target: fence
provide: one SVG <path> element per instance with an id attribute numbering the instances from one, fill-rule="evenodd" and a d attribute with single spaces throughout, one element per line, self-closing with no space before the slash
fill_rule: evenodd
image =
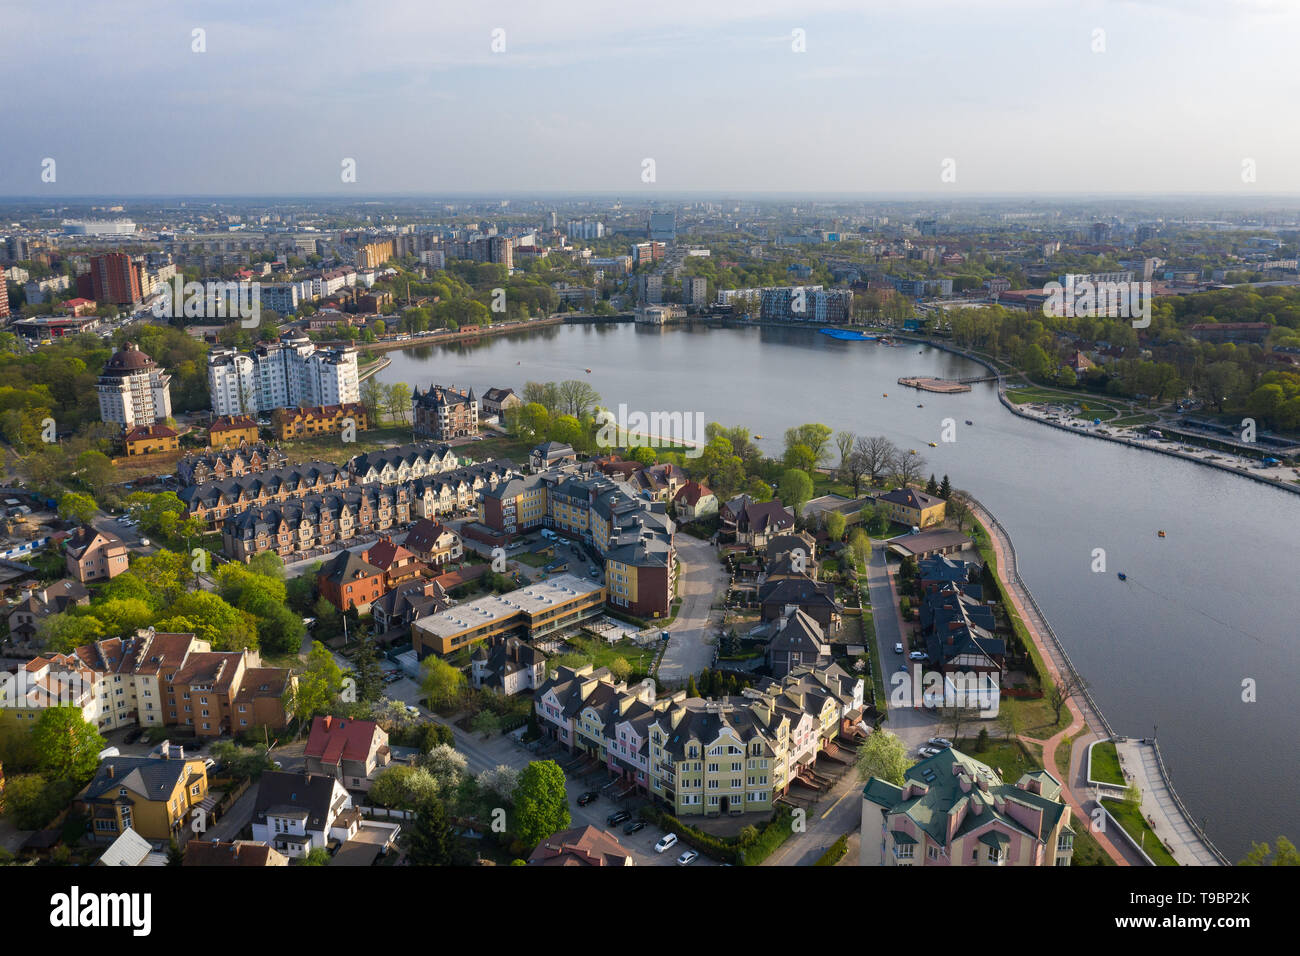
<path id="1" fill-rule="evenodd" d="M 1156 759 L 1158 769 L 1167 790 L 1175 805 L 1188 825 L 1192 828 L 1207 849 L 1225 866 L 1233 866 L 1230 861 L 1215 845 L 1187 810 L 1175 790 L 1165 764 L 1157 742 L 1155 738 L 1151 738 L 1151 742 Z"/>

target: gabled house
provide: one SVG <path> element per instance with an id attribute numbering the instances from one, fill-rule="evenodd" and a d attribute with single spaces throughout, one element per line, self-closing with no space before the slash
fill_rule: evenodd
<path id="1" fill-rule="evenodd" d="M 719 510 L 722 536 L 733 538 L 737 544 L 747 545 L 757 548 L 765 548 L 770 537 L 794 531 L 795 515 L 783 505 L 778 497 L 766 502 L 758 502 L 748 495 L 743 494 L 726 502 Z"/>
<path id="2" fill-rule="evenodd" d="M 719 506 L 717 498 L 707 486 L 692 480 L 684 483 L 677 490 L 673 499 L 678 517 L 683 521 L 695 521 L 707 515 L 717 513 Z"/>
<path id="3" fill-rule="evenodd" d="M 834 596 L 834 585 L 815 581 L 808 574 L 792 573 L 788 576 L 765 580 L 758 588 L 758 599 L 762 621 L 767 622 L 779 620 L 785 616 L 787 607 L 794 606 L 803 610 L 829 635 L 838 634 L 841 626 L 843 609 Z"/>
<path id="4" fill-rule="evenodd" d="M 304 754 L 307 773 L 331 776 L 342 782 L 347 789 L 357 791 L 368 791 L 373 783 L 375 775 L 389 766 L 392 756 L 388 744 L 388 734 L 373 721 L 347 719 L 326 715 L 314 719 Z"/>
<path id="5" fill-rule="evenodd" d="M 1074 832 L 1071 826 L 1071 810 L 1065 799 L 1061 783 L 1045 770 L 1024 773 L 1014 785 L 1006 784 L 999 772 L 951 747 L 910 767 L 901 787 L 872 776 L 865 785 L 862 798 L 860 866 L 1069 866 L 1072 858 Z"/>
<path id="6" fill-rule="evenodd" d="M 442 584 L 434 580 L 417 579 L 393 589 L 371 604 L 371 612 L 377 635 L 396 629 L 407 629 L 415 620 L 450 608 L 453 603 L 448 597 Z"/>
<path id="7" fill-rule="evenodd" d="M 529 454 L 529 467 L 532 472 L 537 473 L 558 465 L 576 463 L 577 459 L 576 453 L 570 445 L 554 441 L 548 441 L 534 447 Z"/>
<path id="8" fill-rule="evenodd" d="M 190 836 L 191 809 L 199 806 L 207 796 L 208 784 L 205 763 L 199 759 L 174 758 L 165 755 L 141 757 L 112 756 L 102 760 L 94 776 L 76 797 L 75 806 L 90 819 L 90 839 L 98 841 L 114 841 L 126 831 L 133 828 L 145 840 L 167 842 L 173 840 L 183 844 Z"/>
<path id="9" fill-rule="evenodd" d="M 516 637 L 496 637 L 477 646 L 471 657 L 471 680 L 473 687 L 477 689 L 485 687 L 509 696 L 526 690 L 532 690 L 540 686 L 545 679 L 547 657 L 540 649 Z"/>
<path id="10" fill-rule="evenodd" d="M 557 832 L 544 839 L 528 858 L 528 865 L 539 866 L 635 866 L 635 860 L 614 834 L 590 825 Z"/>
<path id="11" fill-rule="evenodd" d="M 95 866 L 123 866 L 127 867 L 148 866 L 167 866 L 167 854 L 157 849 L 133 829 L 128 828 L 113 841 L 96 862 Z"/>
<path id="12" fill-rule="evenodd" d="M 69 574 L 82 583 L 112 578 L 128 569 L 129 560 L 127 546 L 114 535 L 83 525 L 67 541 L 65 547 L 66 564 Z"/>
<path id="13" fill-rule="evenodd" d="M 943 523 L 946 512 L 946 502 L 941 498 L 910 488 L 902 488 L 877 496 L 876 501 L 885 507 L 891 520 L 912 527 L 924 528 Z"/>
<path id="14" fill-rule="evenodd" d="M 421 577 L 424 565 L 415 554 L 403 546 L 394 543 L 390 535 L 382 535 L 378 541 L 362 553 L 363 560 L 384 572 L 384 591 Z"/>
<path id="15" fill-rule="evenodd" d="M 418 559 L 428 565 L 435 566 L 458 560 L 463 556 L 463 547 L 461 537 L 438 521 L 427 518 L 420 518 L 409 530 L 403 546 Z"/>
<path id="16" fill-rule="evenodd" d="M 286 866 L 290 863 L 287 857 L 264 842 L 241 840 L 230 842 L 208 842 L 193 840 L 185 847 L 183 866 L 223 866 L 246 867 Z"/>
<path id="17" fill-rule="evenodd" d="M 354 609 L 363 614 L 368 612 L 372 604 L 387 591 L 385 571 L 368 562 L 362 555 L 344 549 L 325 563 L 316 575 L 320 594 L 341 611 Z"/>
<path id="18" fill-rule="evenodd" d="M 796 607 L 792 606 L 787 608 L 778 631 L 765 650 L 773 678 L 781 679 L 798 666 L 824 666 L 832 663 L 832 656 L 822 628 L 808 613 Z"/>
<path id="19" fill-rule="evenodd" d="M 87 606 L 90 601 L 89 591 L 80 582 L 70 579 L 63 579 L 44 588 L 30 588 L 22 599 L 9 610 L 8 619 L 10 639 L 19 642 L 29 642 L 34 638 L 38 625 L 44 618 L 77 606 Z"/>
<path id="20" fill-rule="evenodd" d="M 353 807 L 352 799 L 340 781 L 332 775 L 268 771 L 261 776 L 251 824 L 253 840 L 270 844 L 273 848 L 291 858 L 305 857 L 313 850 L 345 842 L 356 834 L 361 824 L 361 813 Z"/>

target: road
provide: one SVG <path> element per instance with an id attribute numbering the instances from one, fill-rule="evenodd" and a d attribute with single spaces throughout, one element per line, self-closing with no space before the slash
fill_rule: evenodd
<path id="1" fill-rule="evenodd" d="M 855 769 L 849 769 L 834 786 L 826 797 L 809 809 L 805 822 L 806 832 L 794 834 L 764 861 L 765 866 L 812 866 L 841 835 L 858 831 L 861 823 L 862 784 Z"/>
<path id="2" fill-rule="evenodd" d="M 684 683 L 690 675 L 698 674 L 714 664 L 713 625 L 721 621 L 721 611 L 714 609 L 726 587 L 726 574 L 713 544 L 681 533 L 674 538 L 680 564 L 679 586 L 682 602 L 676 619 L 666 628 L 672 635 L 658 672 L 659 679 L 666 684 Z"/>

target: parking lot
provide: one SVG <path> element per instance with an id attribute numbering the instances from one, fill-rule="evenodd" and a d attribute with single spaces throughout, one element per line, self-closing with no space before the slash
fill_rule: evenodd
<path id="1" fill-rule="evenodd" d="M 613 833 L 634 858 L 637 866 L 674 866 L 680 854 L 692 848 L 681 841 L 661 854 L 655 851 L 655 845 L 666 833 L 654 824 L 648 823 L 635 834 L 625 834 L 623 823 L 611 825 L 606 821 L 610 815 L 622 810 L 630 811 L 632 820 L 640 820 L 639 809 L 649 802 L 642 796 L 616 801 L 609 796 L 610 790 L 600 791 L 601 786 L 607 782 L 607 774 L 603 771 L 583 778 L 566 775 L 566 784 L 573 827 L 592 825 Z M 578 798 L 584 793 L 593 790 L 601 793 L 597 798 L 585 806 L 578 806 Z M 692 866 L 717 866 L 717 862 L 701 854 Z"/>

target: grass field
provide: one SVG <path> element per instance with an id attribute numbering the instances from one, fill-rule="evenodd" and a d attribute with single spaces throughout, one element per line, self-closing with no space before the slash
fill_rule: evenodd
<path id="1" fill-rule="evenodd" d="M 1090 778 L 1096 781 L 1110 783 L 1120 786 L 1125 786 L 1126 782 L 1120 765 L 1116 747 L 1112 741 L 1101 741 L 1092 746 L 1091 755 Z"/>
<path id="2" fill-rule="evenodd" d="M 353 456 L 413 441 L 410 425 L 379 426 L 356 434 L 356 442 L 344 443 L 338 434 L 282 442 L 282 447 L 291 460 L 322 460 L 341 465 Z"/>
<path id="3" fill-rule="evenodd" d="M 1179 865 L 1164 845 L 1156 836 L 1142 816 L 1139 807 L 1131 802 L 1103 797 L 1102 802 L 1105 807 L 1124 829 L 1142 848 L 1145 853 L 1159 866 L 1175 866 Z"/>
<path id="4" fill-rule="evenodd" d="M 1043 769 L 1041 746 L 1008 738 L 991 738 L 986 742 L 984 750 L 979 750 L 978 737 L 967 737 L 955 742 L 957 749 L 1000 772 L 1005 782 L 1014 783 L 1025 773 Z"/>

